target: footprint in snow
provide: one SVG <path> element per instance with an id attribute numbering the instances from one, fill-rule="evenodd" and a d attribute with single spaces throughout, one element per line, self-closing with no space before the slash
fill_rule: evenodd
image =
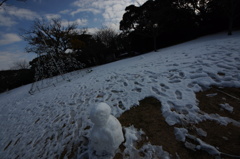
<path id="1" fill-rule="evenodd" d="M 134 84 L 142 87 L 145 85 L 140 84 L 140 83 L 135 81 Z"/>
<path id="2" fill-rule="evenodd" d="M 152 86 L 152 91 L 156 93 L 158 95 L 166 97 L 167 95 L 159 91 L 157 88 L 153 87 Z"/>
<path id="3" fill-rule="evenodd" d="M 74 93 L 71 97 L 71 99 L 74 99 L 78 96 L 80 95 L 78 93 Z"/>
<path id="4" fill-rule="evenodd" d="M 176 89 L 175 94 L 178 100 L 179 98 L 179 100 L 182 99 L 182 94 L 178 89 L 177 91 Z"/>
<path id="5" fill-rule="evenodd" d="M 237 57 L 233 59 L 236 61 L 240 61 L 240 58 Z"/>
<path id="6" fill-rule="evenodd" d="M 120 101 L 118 103 L 118 107 L 122 110 L 126 110 L 126 108 L 123 103 L 124 102 Z"/>
<path id="7" fill-rule="evenodd" d="M 185 76 L 184 72 L 179 72 L 179 76 L 182 78 L 185 77 Z"/>
<path id="8" fill-rule="evenodd" d="M 160 83 L 161 89 L 161 90 L 165 92 L 169 89 L 170 89 L 168 86 L 162 83 Z"/>
<path id="9" fill-rule="evenodd" d="M 221 68 L 229 70 L 234 69 L 234 67 L 227 65 L 221 64 L 216 65 Z"/>
<path id="10" fill-rule="evenodd" d="M 172 79 L 174 80 L 170 80 L 169 83 L 180 83 L 182 81 L 178 79 Z"/>
<path id="11" fill-rule="evenodd" d="M 198 83 L 194 81 L 190 83 L 186 86 L 189 88 L 192 88 Z"/>
<path id="12" fill-rule="evenodd" d="M 131 90 L 134 91 L 141 93 L 140 92 L 143 90 L 140 88 L 135 88 Z"/>

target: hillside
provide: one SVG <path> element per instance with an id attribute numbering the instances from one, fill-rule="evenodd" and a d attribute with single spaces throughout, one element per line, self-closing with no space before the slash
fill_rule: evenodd
<path id="1" fill-rule="evenodd" d="M 190 125 L 201 124 L 202 130 L 198 129 L 200 134 L 204 136 L 212 133 L 204 130 L 204 121 L 213 121 L 221 125 L 225 126 L 231 123 L 235 126 L 240 126 L 239 118 L 234 118 L 222 117 L 203 108 L 204 104 L 200 103 L 200 97 L 202 100 L 210 96 L 216 96 L 216 92 L 205 93 L 209 96 L 201 95 L 196 95 L 197 92 L 202 92 L 210 89 L 213 85 L 218 91 L 222 87 L 232 87 L 240 88 L 240 32 L 236 32 L 233 36 L 228 36 L 223 33 L 204 37 L 188 42 L 139 56 L 92 68 L 92 72 L 80 71 L 66 75 L 71 81 L 62 81 L 50 86 L 35 92 L 32 96 L 27 92 L 31 89 L 31 84 L 0 94 L 0 158 L 72 158 L 78 158 L 87 150 L 88 138 L 89 133 L 93 125 L 89 118 L 90 109 L 98 102 L 107 102 L 112 108 L 112 114 L 120 119 L 127 133 L 125 134 L 126 140 L 121 149 L 116 157 L 132 158 L 136 157 L 149 158 L 157 157 L 168 158 L 172 156 L 181 156 L 181 150 L 176 154 L 174 149 L 169 150 L 165 147 L 166 143 L 161 144 L 162 140 L 157 140 L 165 134 L 156 136 L 156 140 L 160 141 L 160 144 L 155 144 L 147 140 L 141 144 L 136 144 L 135 136 L 140 140 L 142 136 L 146 136 L 148 132 L 144 132 L 144 129 L 138 129 L 137 125 L 126 124 L 122 119 L 122 115 L 132 108 L 138 108 L 139 102 L 147 97 L 155 97 L 149 101 L 153 106 L 157 104 L 160 115 L 158 120 L 152 120 L 155 122 L 164 123 L 163 128 L 159 133 L 172 133 L 177 137 L 164 141 L 167 142 L 174 140 L 184 143 L 190 148 L 194 148 L 189 140 L 189 134 L 194 135 L 188 128 Z M 197 137 L 196 140 L 197 149 L 202 150 L 213 155 L 219 155 L 222 153 L 216 147 L 204 142 L 202 137 Z M 221 105 L 223 109 L 235 112 L 235 105 L 226 102 Z M 147 110 L 143 109 L 143 113 L 149 114 L 141 120 L 152 117 Z M 203 102 L 207 105 L 210 99 Z M 49 79 L 53 81 L 57 79 Z"/>

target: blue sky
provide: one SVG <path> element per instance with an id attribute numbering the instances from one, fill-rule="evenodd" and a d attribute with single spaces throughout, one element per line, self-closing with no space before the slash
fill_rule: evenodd
<path id="1" fill-rule="evenodd" d="M 61 18 L 63 22 L 62 21 L 62 25 L 74 22 L 78 23 L 79 28 L 88 28 L 89 32 L 93 32 L 102 27 L 107 26 L 112 28 L 118 30 L 120 21 L 125 11 L 124 10 L 126 6 L 133 4 L 137 6 L 142 4 L 147 0 L 26 0 L 26 2 L 23 2 L 15 0 L 8 0 L 4 5 L 0 7 L 0 70 L 10 69 L 16 61 L 22 61 L 24 60 L 29 61 L 36 57 L 36 54 L 32 53 L 26 53 L 25 50 L 26 42 L 24 42 L 18 34 L 21 33 L 21 29 L 28 29 L 36 18 L 44 18 L 48 19 L 55 18 Z"/>

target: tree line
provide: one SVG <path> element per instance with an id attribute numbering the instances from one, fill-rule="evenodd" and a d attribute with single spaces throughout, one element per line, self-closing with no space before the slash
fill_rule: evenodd
<path id="1" fill-rule="evenodd" d="M 50 63 L 54 56 L 54 65 L 58 65 L 61 70 L 71 71 L 84 67 L 88 67 L 106 63 L 120 59 L 123 55 L 128 56 L 133 56 L 137 54 L 145 53 L 163 47 L 183 42 L 204 35 L 226 30 L 231 36 L 233 29 L 240 29 L 240 0 L 153 0 L 149 0 L 139 6 L 131 5 L 126 7 L 125 12 L 120 23 L 120 31 L 116 31 L 110 28 L 105 27 L 93 34 L 89 34 L 86 29 L 78 29 L 77 24 L 69 24 L 65 26 L 61 23 L 61 19 L 53 19 L 49 21 L 42 19 L 38 19 L 34 21 L 32 28 L 23 32 L 22 37 L 29 43 L 25 51 L 36 53 L 40 58 L 45 57 L 42 63 Z M 36 67 L 38 59 L 34 59 L 30 64 L 32 68 Z"/>
<path id="2" fill-rule="evenodd" d="M 131 46 L 133 50 L 137 50 L 141 52 L 146 52 L 151 50 L 155 50 L 158 48 L 178 43 L 198 37 L 204 35 L 214 33 L 225 30 L 227 30 L 229 36 L 234 28 L 239 30 L 240 26 L 240 0 L 168 0 L 149 0 L 142 5 L 138 6 L 131 5 L 125 8 L 125 13 L 120 23 L 120 30 L 127 34 L 131 41 Z"/>

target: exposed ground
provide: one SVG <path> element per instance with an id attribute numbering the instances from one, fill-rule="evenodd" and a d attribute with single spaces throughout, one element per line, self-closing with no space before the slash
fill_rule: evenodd
<path id="1" fill-rule="evenodd" d="M 181 124 L 170 126 L 166 123 L 162 115 L 161 110 L 161 102 L 156 99 L 152 97 L 147 97 L 141 101 L 139 106 L 134 107 L 127 111 L 122 114 L 119 119 L 123 127 L 127 127 L 133 124 L 135 128 L 142 129 L 145 133 L 145 137 L 138 141 L 137 148 L 139 148 L 145 143 L 149 142 L 154 145 L 159 145 L 163 146 L 163 150 L 167 151 L 169 153 L 175 158 L 178 156 L 183 159 L 189 159 L 196 158 L 194 159 L 207 158 L 216 158 L 203 151 L 195 150 L 191 150 L 185 147 L 183 142 L 177 141 L 174 134 L 174 127 L 183 127 L 188 129 L 189 134 L 193 135 L 205 142 L 217 148 L 219 151 L 224 153 L 221 154 L 221 158 L 233 158 L 226 155 L 225 154 L 226 153 L 231 155 L 240 156 L 240 129 L 239 125 L 229 124 L 225 126 L 220 124 L 213 121 L 206 120 L 197 124 L 181 125 Z M 211 89 L 201 92 L 196 93 L 196 96 L 199 102 L 200 113 L 214 114 L 218 114 L 222 117 L 228 117 L 237 121 L 240 121 L 240 88 L 220 88 L 212 87 Z M 233 109 L 232 113 L 219 105 L 221 104 L 226 104 L 227 102 Z M 208 133 L 205 137 L 198 134 L 195 128 L 200 128 Z M 118 159 L 122 158 L 121 154 L 116 154 L 115 159 Z M 120 147 L 123 152 L 124 146 L 122 144 Z M 194 141 L 190 141 L 190 139 L 186 139 L 190 142 L 194 143 Z"/>

